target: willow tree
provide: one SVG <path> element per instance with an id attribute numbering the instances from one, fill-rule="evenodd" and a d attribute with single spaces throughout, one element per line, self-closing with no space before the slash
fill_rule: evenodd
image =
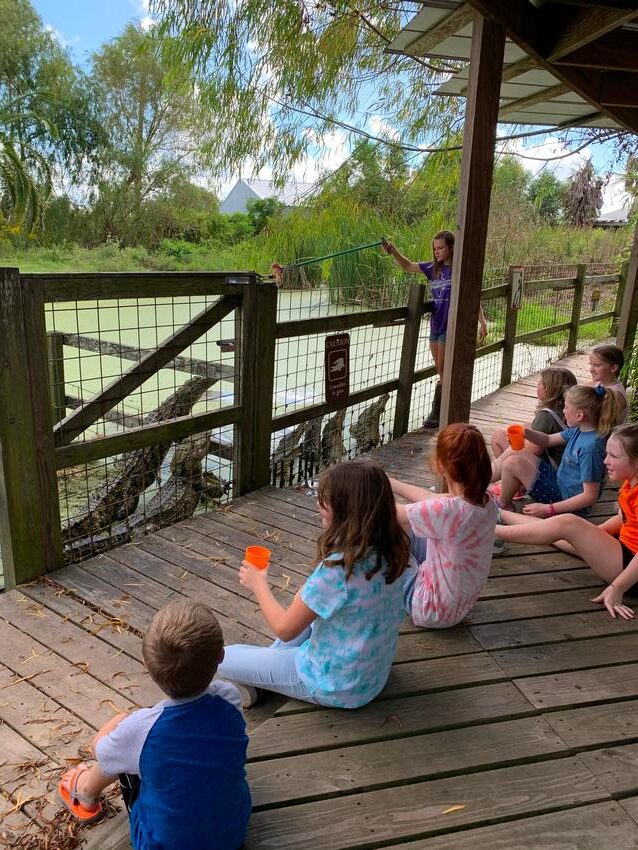
<path id="1" fill-rule="evenodd" d="M 366 0 L 356 6 L 337 0 L 325 2 L 242 0 L 151 0 L 151 12 L 158 16 L 164 55 L 177 67 L 190 69 L 198 79 L 200 95 L 208 115 L 206 148 L 212 165 L 221 173 L 237 173 L 248 161 L 256 171 L 268 163 L 278 178 L 287 175 L 292 164 L 308 153 L 319 154 L 333 131 L 358 137 L 382 138 L 387 145 L 416 151 L 432 143 L 440 145 L 450 130 L 459 129 L 459 103 L 432 95 L 434 90 L 455 66 L 445 60 L 420 60 L 384 53 L 384 49 L 422 4 L 414 2 L 389 4 L 383 0 Z"/>

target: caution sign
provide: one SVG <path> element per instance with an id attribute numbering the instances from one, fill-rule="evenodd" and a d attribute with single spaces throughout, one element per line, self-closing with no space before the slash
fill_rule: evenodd
<path id="1" fill-rule="evenodd" d="M 349 359 L 350 337 L 349 333 L 343 333 L 325 337 L 325 401 L 329 403 L 347 398 L 349 394 Z"/>
<path id="2" fill-rule="evenodd" d="M 511 306 L 513 310 L 518 310 L 522 307 L 523 297 L 523 287 L 524 267 L 520 266 L 514 266 L 511 270 L 512 278 L 511 301 Z"/>

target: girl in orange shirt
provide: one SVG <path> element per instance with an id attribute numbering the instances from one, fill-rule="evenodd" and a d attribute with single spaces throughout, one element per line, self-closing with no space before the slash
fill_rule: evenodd
<path id="1" fill-rule="evenodd" d="M 638 599 L 638 424 L 626 424 L 615 427 L 608 441 L 604 463 L 611 481 L 623 482 L 618 495 L 619 513 L 597 527 L 581 517 L 570 514 L 557 515 L 541 520 L 532 516 L 502 511 L 502 518 L 509 524 L 496 526 L 495 537 L 506 541 L 531 544 L 553 544 L 563 550 L 581 557 L 609 585 L 591 601 L 604 604 L 611 616 L 632 619 L 635 615 L 633 609 L 623 603 L 624 594 Z"/>

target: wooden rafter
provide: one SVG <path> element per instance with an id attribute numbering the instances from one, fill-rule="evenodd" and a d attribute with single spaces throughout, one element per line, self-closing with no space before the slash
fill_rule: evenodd
<path id="1" fill-rule="evenodd" d="M 636 44 L 636 33 L 621 29 L 601 37 L 584 47 L 579 48 L 555 60 L 556 64 L 604 70 L 638 72 L 638 60 Z"/>
<path id="2" fill-rule="evenodd" d="M 56 447 L 67 445 L 76 437 L 102 417 L 104 413 L 110 410 L 204 334 L 240 305 L 240 296 L 227 295 L 201 312 L 158 347 L 147 354 L 137 363 L 113 381 L 81 408 L 73 412 L 54 427 L 54 438 Z"/>
<path id="3" fill-rule="evenodd" d="M 407 47 L 405 51 L 410 56 L 425 56 L 436 46 L 465 27 L 473 20 L 474 11 L 470 5 L 463 4 Z"/>
<path id="4" fill-rule="evenodd" d="M 539 103 L 543 103 L 570 91 L 569 86 L 562 83 L 533 94 L 507 103 L 500 108 L 499 113 L 499 118 L 510 113 L 520 111 Z"/>
<path id="5" fill-rule="evenodd" d="M 611 9 L 602 6 L 594 7 L 576 7 L 553 3 L 540 7 L 539 16 L 542 27 L 541 31 L 545 46 L 543 54 L 548 61 L 553 62 L 574 51 L 587 45 L 635 18 L 638 13 L 635 6 L 628 10 Z"/>
<path id="6" fill-rule="evenodd" d="M 553 64 L 548 57 L 557 46 L 546 41 L 552 37 L 545 32 L 547 28 L 565 23 L 564 19 L 552 18 L 547 12 L 542 17 L 541 12 L 545 7 L 536 10 L 528 0 L 469 0 L 472 6 L 486 18 L 498 22 L 505 27 L 509 37 L 527 53 L 537 59 L 539 67 L 543 67 L 598 109 L 619 123 L 638 133 L 638 110 L 619 106 L 606 106 L 600 103 L 600 80 L 592 78 L 592 74 L 578 68 Z M 594 31 L 591 18 L 591 40 L 598 38 L 608 29 Z M 575 49 L 575 42 L 573 38 L 569 45 L 563 45 L 567 50 Z M 620 26 L 622 20 L 617 16 L 615 25 Z M 622 17 L 628 19 L 633 16 L 626 12 Z M 638 106 L 638 86 L 635 98 Z M 553 7 L 559 4 L 548 4 L 547 8 Z M 638 13 L 634 9 L 633 18 Z M 563 15 L 566 10 L 562 7 Z"/>

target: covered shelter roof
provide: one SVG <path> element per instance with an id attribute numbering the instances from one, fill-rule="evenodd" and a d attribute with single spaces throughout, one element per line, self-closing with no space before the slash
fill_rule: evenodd
<path id="1" fill-rule="evenodd" d="M 475 13 L 504 27 L 506 35 L 498 117 L 499 123 L 539 125 L 558 128 L 579 127 L 622 129 L 638 133 L 638 3 L 634 0 L 612 0 L 605 2 L 590 0 L 429 0 L 387 48 L 387 52 L 448 61 L 458 68 L 436 91 L 440 95 L 465 96 L 469 78 L 469 64 Z"/>

